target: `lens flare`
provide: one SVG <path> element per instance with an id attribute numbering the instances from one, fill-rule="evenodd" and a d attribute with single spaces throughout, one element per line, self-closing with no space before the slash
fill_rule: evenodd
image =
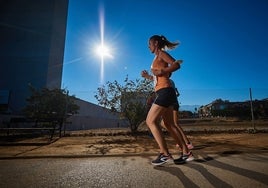
<path id="1" fill-rule="evenodd" d="M 100 58 L 101 62 L 100 73 L 100 81 L 102 85 L 104 78 L 104 57 L 113 58 L 113 55 L 111 53 L 110 48 L 106 45 L 104 43 L 104 11 L 102 7 L 101 7 L 99 12 L 100 24 L 100 36 L 101 42 L 100 40 L 100 45 L 96 47 L 96 53 Z"/>
<path id="2" fill-rule="evenodd" d="M 100 27 L 101 43 L 101 47 L 105 46 L 104 45 L 104 12 L 102 7 L 100 10 Z M 102 85 L 104 78 L 104 56 L 100 56 L 101 58 L 101 64 L 100 75 L 100 79 Z"/>

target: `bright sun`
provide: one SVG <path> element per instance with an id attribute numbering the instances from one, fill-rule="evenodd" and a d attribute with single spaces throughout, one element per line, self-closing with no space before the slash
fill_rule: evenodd
<path id="1" fill-rule="evenodd" d="M 107 46 L 103 44 L 99 46 L 96 48 L 96 54 L 102 58 L 106 57 L 113 58 L 113 57 L 109 48 L 108 46 L 107 48 Z"/>

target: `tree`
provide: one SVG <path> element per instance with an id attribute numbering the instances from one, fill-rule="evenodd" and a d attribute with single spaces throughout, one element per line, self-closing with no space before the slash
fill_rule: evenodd
<path id="1" fill-rule="evenodd" d="M 129 80 L 127 75 L 122 86 L 118 81 L 108 82 L 104 85 L 98 88 L 95 97 L 100 105 L 111 110 L 111 112 L 118 113 L 121 118 L 126 118 L 129 122 L 131 131 L 136 131 L 139 125 L 145 118 L 147 113 L 146 102 L 149 93 L 153 92 L 153 86 L 150 80 L 143 79 Z"/>
<path id="2" fill-rule="evenodd" d="M 79 107 L 79 106 L 74 103 L 75 97 L 76 96 L 70 96 L 68 95 L 68 91 L 65 89 L 52 89 L 52 90 L 45 88 L 41 89 L 40 91 L 31 86 L 30 87 L 31 95 L 30 97 L 26 99 L 27 103 L 26 107 L 24 108 L 24 112 L 27 117 L 30 118 L 38 120 L 41 119 L 57 119 L 62 124 L 66 119 L 69 115 L 78 113 Z"/>

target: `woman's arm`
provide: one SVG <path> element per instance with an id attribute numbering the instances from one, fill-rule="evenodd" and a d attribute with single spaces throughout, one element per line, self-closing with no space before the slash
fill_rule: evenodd
<path id="1" fill-rule="evenodd" d="M 162 69 L 161 70 L 162 74 L 169 73 L 171 73 L 179 69 L 180 68 L 180 64 L 184 61 L 180 60 L 176 60 L 170 55 L 166 52 L 164 51 L 162 51 L 159 53 L 159 57 L 165 62 L 169 64 L 169 66 Z"/>

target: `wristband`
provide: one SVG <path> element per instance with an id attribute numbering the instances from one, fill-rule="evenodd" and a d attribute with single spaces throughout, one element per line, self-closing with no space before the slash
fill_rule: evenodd
<path id="1" fill-rule="evenodd" d="M 184 62 L 181 60 L 176 60 L 174 63 L 182 64 Z"/>

